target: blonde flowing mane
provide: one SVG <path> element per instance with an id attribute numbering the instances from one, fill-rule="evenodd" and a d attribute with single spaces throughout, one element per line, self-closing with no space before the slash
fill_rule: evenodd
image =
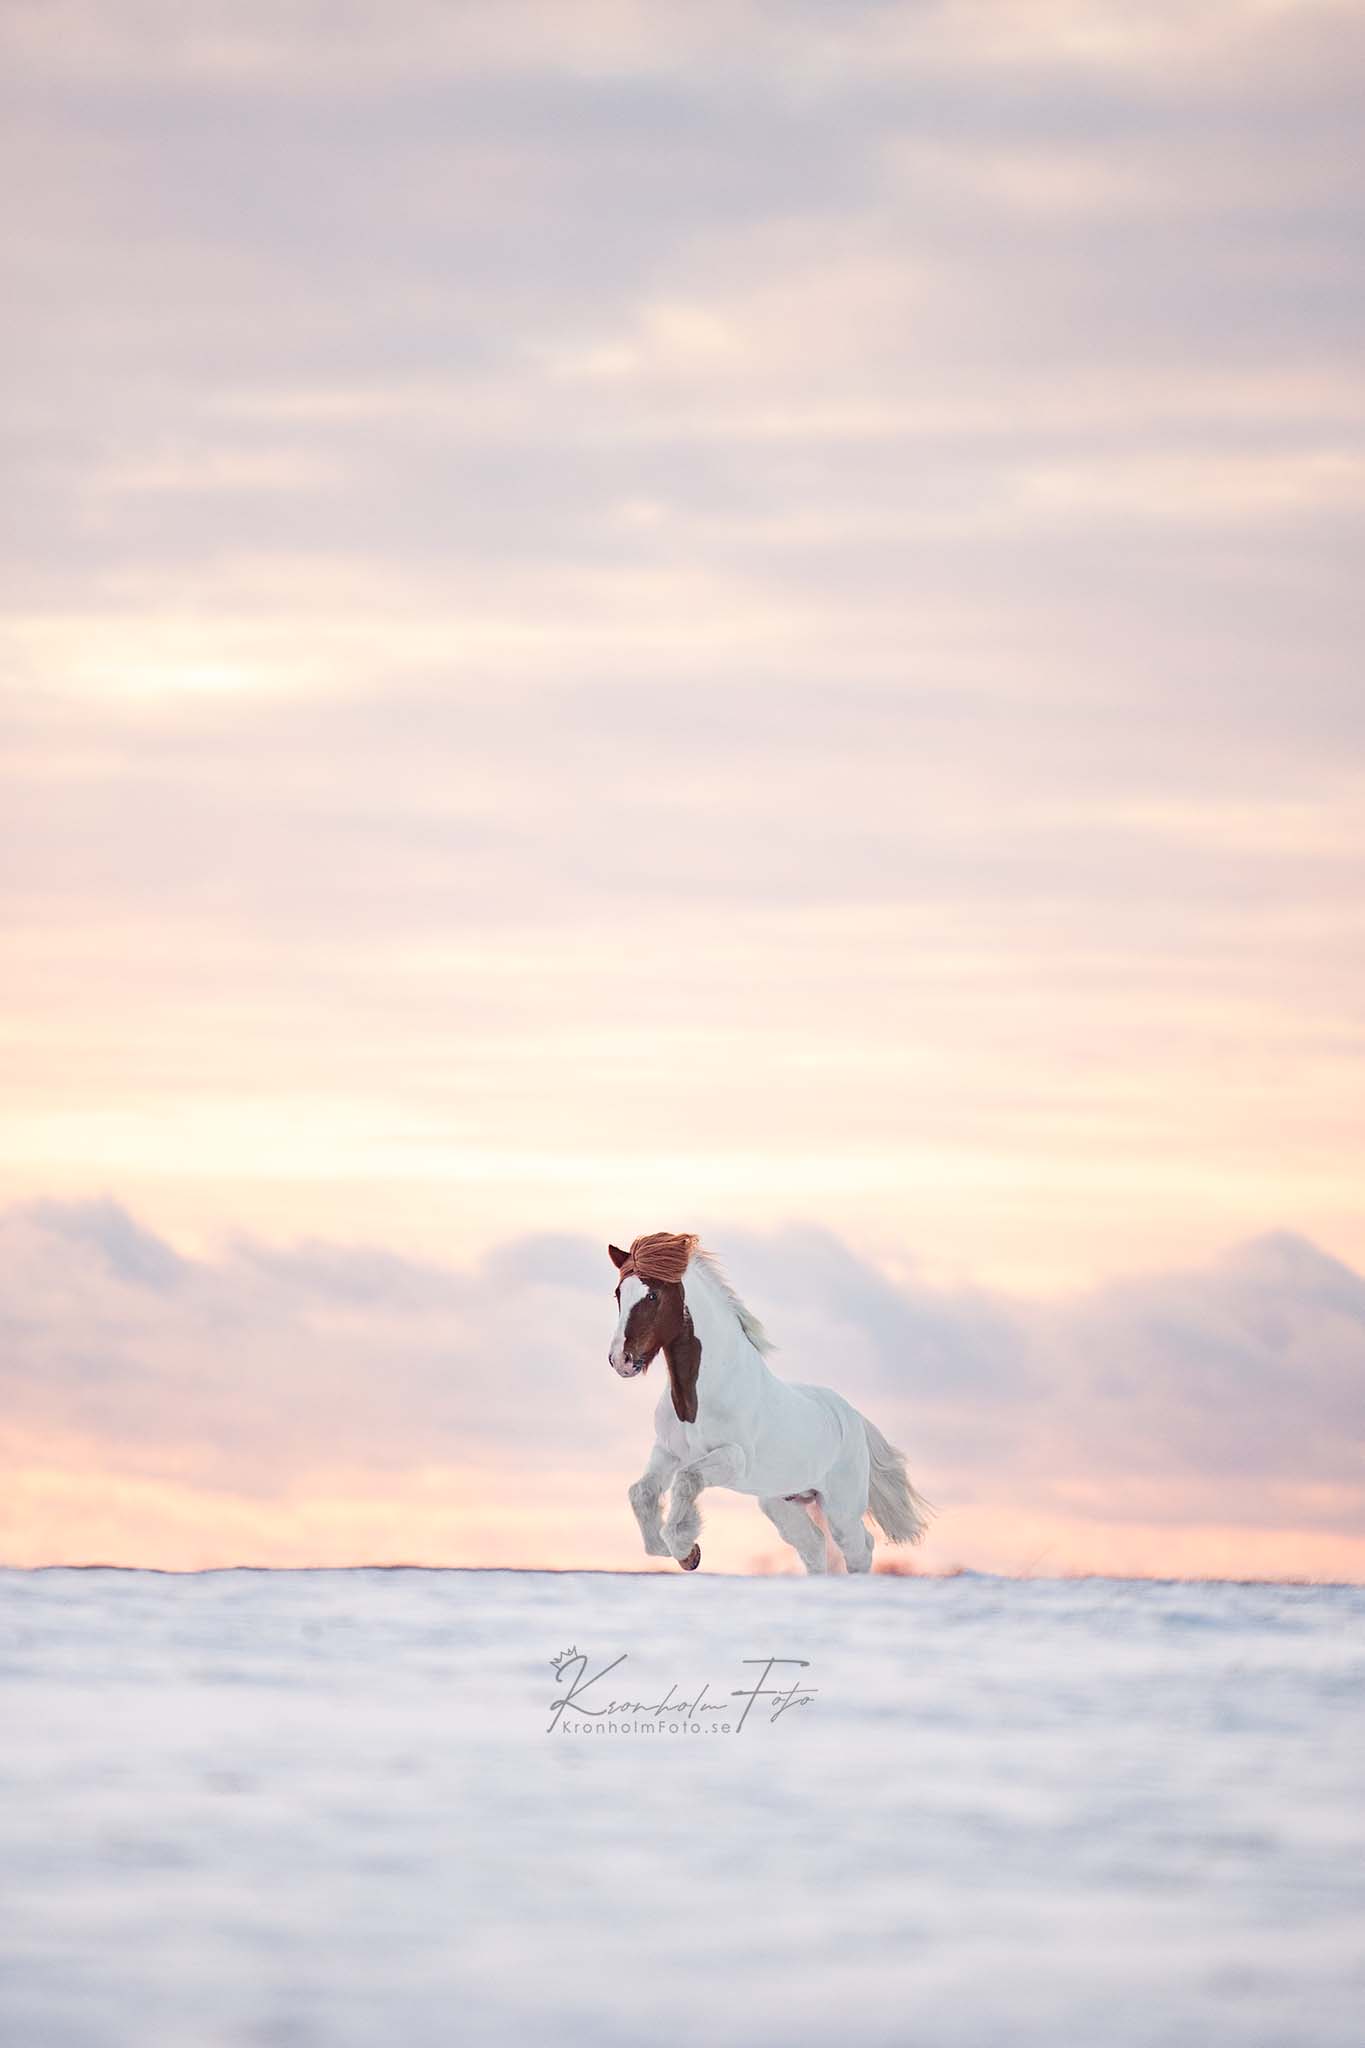
<path id="1" fill-rule="evenodd" d="M 760 1354 L 769 1355 L 775 1348 L 760 1322 L 738 1297 L 715 1256 L 701 1246 L 697 1234 L 656 1232 L 636 1238 L 630 1247 L 628 1263 L 622 1270 L 623 1274 L 633 1269 L 641 1278 L 676 1283 L 694 1266 L 715 1288 L 734 1314 L 746 1338 Z"/>

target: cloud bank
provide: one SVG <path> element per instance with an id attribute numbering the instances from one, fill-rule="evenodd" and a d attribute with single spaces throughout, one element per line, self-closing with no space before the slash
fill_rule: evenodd
<path id="1" fill-rule="evenodd" d="M 656 1388 L 623 1388 L 606 1367 L 612 1287 L 603 1248 L 572 1237 L 511 1240 L 466 1270 L 413 1261 L 375 1246 L 237 1239 L 212 1258 L 185 1256 L 110 1199 L 11 1208 L 0 1221 L 3 1429 L 8 1469 L 0 1548 L 6 1562 L 103 1561 L 170 1565 L 384 1561 L 616 1566 L 640 1563 L 623 1489 L 644 1459 Z M 835 1384 L 901 1442 L 941 1513 L 923 1561 L 931 1567 L 1360 1574 L 1365 1562 L 1365 1279 L 1296 1236 L 1259 1239 L 1196 1271 L 1148 1275 L 1047 1304 L 889 1279 L 828 1232 L 794 1231 L 728 1241 L 733 1277 L 776 1334 L 783 1375 Z M 720 1567 L 766 1565 L 780 1556 L 751 1504 L 714 1497 L 709 1556 Z"/>

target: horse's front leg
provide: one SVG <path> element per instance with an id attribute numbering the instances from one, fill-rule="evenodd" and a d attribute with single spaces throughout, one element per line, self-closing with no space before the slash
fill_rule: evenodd
<path id="1" fill-rule="evenodd" d="M 646 1553 L 655 1556 L 672 1555 L 663 1539 L 660 1523 L 661 1494 L 677 1470 L 678 1459 L 657 1442 L 651 1453 L 645 1472 L 629 1489 L 629 1499 L 640 1529 Z"/>
<path id="2" fill-rule="evenodd" d="M 739 1446 L 727 1445 L 710 1452 L 677 1473 L 671 1488 L 669 1513 L 663 1529 L 663 1539 L 669 1553 L 687 1570 L 695 1570 L 700 1562 L 698 1495 L 706 1485 L 735 1485 L 742 1479 L 747 1468 L 747 1458 Z"/>

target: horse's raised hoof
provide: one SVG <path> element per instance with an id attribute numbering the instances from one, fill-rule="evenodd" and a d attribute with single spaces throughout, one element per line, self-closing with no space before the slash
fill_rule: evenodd
<path id="1" fill-rule="evenodd" d="M 701 1562 L 701 1552 L 699 1543 L 695 1543 L 686 1557 L 678 1560 L 681 1569 L 688 1572 L 696 1570 Z"/>

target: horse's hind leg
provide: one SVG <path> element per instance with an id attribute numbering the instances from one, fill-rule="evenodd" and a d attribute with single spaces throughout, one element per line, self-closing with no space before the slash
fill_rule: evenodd
<path id="1" fill-rule="evenodd" d="M 873 1540 L 860 1514 L 837 1507 L 822 1497 L 826 1517 L 832 1537 L 842 1554 L 850 1573 L 863 1573 L 870 1570 L 873 1556 Z"/>
<path id="2" fill-rule="evenodd" d="M 656 1556 L 667 1556 L 671 1554 L 662 1534 L 660 1512 L 662 1491 L 677 1470 L 678 1460 L 656 1442 L 643 1476 L 630 1486 L 628 1496 L 640 1529 L 646 1554 Z"/>
<path id="3" fill-rule="evenodd" d="M 787 1543 L 796 1550 L 809 1574 L 824 1574 L 828 1568 L 824 1533 L 811 1518 L 800 1503 L 784 1496 L 762 1498 L 759 1505 Z"/>
<path id="4" fill-rule="evenodd" d="M 820 1488 L 819 1496 L 832 1538 L 841 1552 L 850 1573 L 864 1573 L 870 1571 L 873 1555 L 873 1539 L 863 1519 L 868 1497 L 865 1456 L 861 1461 L 839 1461 Z"/>

